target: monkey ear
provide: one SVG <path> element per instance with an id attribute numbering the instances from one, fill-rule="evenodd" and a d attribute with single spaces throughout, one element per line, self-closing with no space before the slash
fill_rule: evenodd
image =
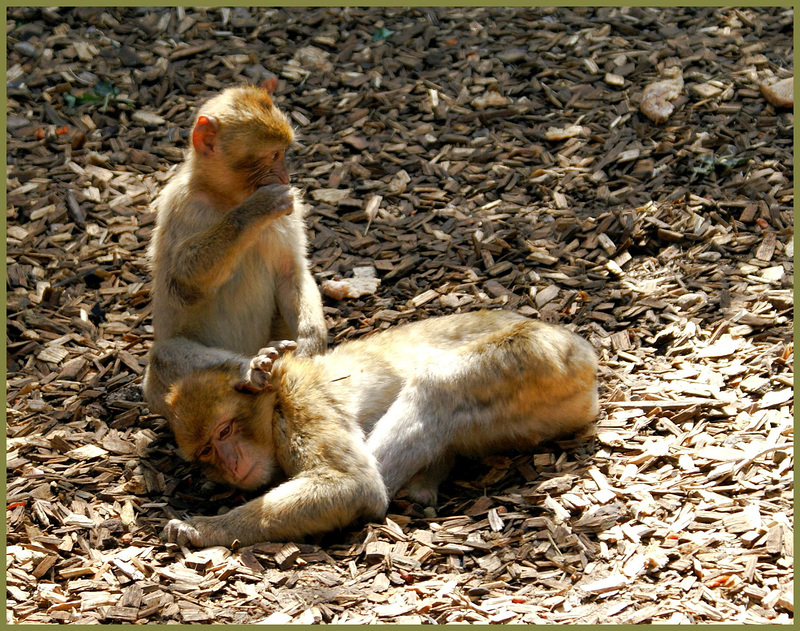
<path id="1" fill-rule="evenodd" d="M 271 94 L 273 94 L 277 88 L 278 84 L 278 78 L 274 75 L 261 82 L 260 86 L 265 89 Z"/>
<path id="2" fill-rule="evenodd" d="M 219 123 L 215 117 L 208 115 L 200 115 L 192 133 L 192 141 L 194 149 L 203 156 L 208 156 L 215 150 Z"/>
<path id="3" fill-rule="evenodd" d="M 237 392 L 254 395 L 259 394 L 262 392 L 269 392 L 273 389 L 271 384 L 267 383 L 263 385 L 253 383 L 252 381 L 244 380 L 239 380 L 234 384 L 234 388 Z"/>

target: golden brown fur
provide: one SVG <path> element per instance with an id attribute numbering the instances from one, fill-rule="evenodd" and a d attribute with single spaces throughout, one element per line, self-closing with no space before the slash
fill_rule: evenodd
<path id="1" fill-rule="evenodd" d="M 277 465 L 291 478 L 259 498 L 222 516 L 170 521 L 165 532 L 170 540 L 202 546 L 291 539 L 340 527 L 360 517 L 377 518 L 384 514 L 390 498 L 405 484 L 413 499 L 431 504 L 455 454 L 480 455 L 501 449 L 530 447 L 541 441 L 572 432 L 590 422 L 597 415 L 596 358 L 589 344 L 566 329 L 529 320 L 516 314 L 501 311 L 472 313 L 429 319 L 342 344 L 323 357 L 300 358 L 290 352 L 271 365 L 271 389 L 255 395 L 235 391 L 239 372 L 224 368 L 196 372 L 174 386 L 167 400 L 174 414 L 176 437 L 183 454 L 191 458 L 201 449 L 221 454 L 222 464 L 206 461 L 211 469 L 225 469 L 224 479 L 234 485 L 252 489 L 254 480 L 266 485 Z M 236 472 L 251 472 L 242 479 Z M 258 457 L 258 466 L 247 459 Z"/>
<path id="2" fill-rule="evenodd" d="M 193 371 L 231 362 L 238 364 L 244 375 L 251 358 L 272 339 L 289 338 L 298 340 L 298 355 L 324 353 L 327 336 L 319 291 L 309 270 L 304 220 L 284 162 L 284 152 L 294 138 L 286 116 L 275 107 L 269 90 L 251 85 L 227 89 L 201 107 L 193 127 L 192 144 L 185 161 L 156 200 L 157 222 L 150 250 L 153 267 L 152 291 L 154 339 L 144 383 L 145 395 L 152 410 L 166 416 L 170 413 L 163 400 L 172 383 Z"/>

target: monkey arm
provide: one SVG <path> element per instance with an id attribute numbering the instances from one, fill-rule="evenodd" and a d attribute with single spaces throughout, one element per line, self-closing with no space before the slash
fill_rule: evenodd
<path id="1" fill-rule="evenodd" d="M 171 232 L 180 234 L 180 243 L 171 256 L 170 274 L 173 281 L 186 295 L 202 294 L 207 288 L 219 286 L 228 279 L 242 257 L 258 239 L 265 225 L 284 215 L 292 212 L 294 200 L 289 186 L 275 184 L 261 187 L 243 202 L 224 215 L 220 221 L 202 231 L 186 236 L 180 233 L 182 227 L 178 221 Z"/>
<path id="2" fill-rule="evenodd" d="M 238 540 L 241 545 L 249 545 L 257 542 L 295 540 L 307 535 L 341 528 L 362 516 L 375 519 L 382 518 L 388 505 L 386 491 L 377 471 L 341 472 L 329 466 L 306 471 L 273 489 L 263 496 L 220 516 L 191 518 L 187 521 L 171 520 L 165 528 L 165 539 L 184 545 L 191 544 L 197 547 L 205 547 L 217 545 L 228 546 Z"/>
<path id="3" fill-rule="evenodd" d="M 323 354 L 327 347 L 327 329 L 319 289 L 315 280 L 308 267 L 307 261 L 295 252 L 286 252 L 285 260 L 282 264 L 276 289 L 278 310 L 286 323 L 292 338 L 298 341 L 297 356 L 309 356 Z"/>
<path id="4" fill-rule="evenodd" d="M 151 348 L 143 385 L 144 395 L 152 411 L 168 418 L 169 411 L 164 400 L 171 385 L 195 371 L 225 364 L 240 365 L 243 378 L 250 363 L 250 358 L 221 348 L 209 347 L 182 337 L 178 337 L 157 341 Z"/>
<path id="5" fill-rule="evenodd" d="M 324 413 L 309 418 L 306 402 L 297 407 L 287 400 L 286 392 L 294 387 L 282 383 L 278 390 L 283 414 L 273 414 L 273 434 L 275 441 L 275 455 L 283 470 L 292 477 L 263 496 L 220 516 L 192 518 L 184 522 L 175 519 L 168 523 L 165 533 L 168 540 L 197 546 L 230 545 L 236 540 L 246 545 L 261 541 L 289 540 L 342 527 L 360 517 L 383 518 L 389 499 L 375 459 L 367 450 L 360 427 L 337 413 L 335 406 L 326 406 L 323 400 L 313 401 L 313 409 L 324 408 Z"/>

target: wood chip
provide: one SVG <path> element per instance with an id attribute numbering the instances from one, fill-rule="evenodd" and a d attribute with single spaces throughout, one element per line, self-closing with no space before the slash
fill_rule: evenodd
<path id="1" fill-rule="evenodd" d="M 793 98 L 794 94 L 793 83 L 793 76 L 779 80 L 775 78 L 762 82 L 759 87 L 766 100 L 776 107 L 789 108 L 793 108 Z"/>
<path id="2" fill-rule="evenodd" d="M 294 543 L 289 543 L 285 545 L 276 553 L 274 558 L 275 562 L 281 570 L 285 570 L 293 566 L 300 554 L 300 550 Z"/>
<path id="3" fill-rule="evenodd" d="M 605 578 L 586 584 L 582 584 L 578 587 L 586 592 L 598 594 L 619 589 L 628 583 L 629 579 L 622 575 L 612 575 Z"/>
<path id="4" fill-rule="evenodd" d="M 671 67 L 664 73 L 667 78 L 650 84 L 644 90 L 640 107 L 642 113 L 655 123 L 664 123 L 675 109 L 671 101 L 676 99 L 682 94 L 684 83 L 682 73 L 678 67 Z"/>
<path id="5" fill-rule="evenodd" d="M 794 13 L 785 7 L 210 7 L 12 7 L 7 8 L 7 340 L 6 613 L 9 624 L 486 624 L 791 624 L 793 620 L 793 323 L 794 217 L 792 108 L 765 99 L 791 83 Z M 256 496 L 217 486 L 177 456 L 168 424 L 142 404 L 141 381 L 152 341 L 150 244 L 155 223 L 152 203 L 183 159 L 198 106 L 227 85 L 261 81 L 278 76 L 274 100 L 296 127 L 297 140 L 288 152 L 293 184 L 306 193 L 310 265 L 317 282 L 368 283 L 367 291 L 323 299 L 332 345 L 410 321 L 456 312 L 501 308 L 567 326 L 589 341 L 598 353 L 601 411 L 587 434 L 478 460 L 460 460 L 431 508 L 395 498 L 384 523 L 355 523 L 320 539 L 206 551 L 166 544 L 158 538 L 167 519 L 220 513 Z"/>

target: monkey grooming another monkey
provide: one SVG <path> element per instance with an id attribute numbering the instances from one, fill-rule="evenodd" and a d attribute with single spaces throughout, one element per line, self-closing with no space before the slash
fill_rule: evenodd
<path id="1" fill-rule="evenodd" d="M 152 297 L 154 338 L 143 386 L 146 399 L 153 411 L 167 417 L 170 411 L 163 400 L 172 384 L 193 371 L 223 364 L 239 366 L 244 378 L 251 358 L 272 339 L 296 339 L 298 357 L 325 352 L 327 335 L 320 293 L 309 268 L 304 220 L 291 187 L 283 153 L 293 141 L 293 132 L 285 115 L 275 106 L 271 98 L 278 81 L 274 79 L 261 86 L 243 86 L 226 89 L 201 107 L 192 131 L 192 143 L 187 158 L 156 200 L 157 220 L 150 251 L 153 267 Z"/>
<path id="2" fill-rule="evenodd" d="M 168 540 L 200 547 L 286 540 L 340 528 L 360 517 L 381 520 L 392 496 L 406 484 L 412 499 L 430 504 L 455 455 L 477 456 L 504 449 L 522 449 L 574 431 L 592 421 L 598 412 L 595 353 L 586 341 L 564 328 L 535 321 L 510 312 L 486 311 L 428 319 L 341 344 L 328 354 L 304 359 L 290 352 L 278 358 L 276 352 L 252 360 L 255 367 L 266 375 L 268 384 L 259 394 L 244 394 L 238 364 L 198 370 L 176 384 L 166 398 L 174 419 L 172 426 L 182 456 L 203 465 L 210 477 L 247 490 L 267 484 L 280 468 L 290 478 L 260 497 L 219 516 L 171 520 L 164 531 Z M 251 390 L 259 390 L 264 383 L 251 384 Z"/>

